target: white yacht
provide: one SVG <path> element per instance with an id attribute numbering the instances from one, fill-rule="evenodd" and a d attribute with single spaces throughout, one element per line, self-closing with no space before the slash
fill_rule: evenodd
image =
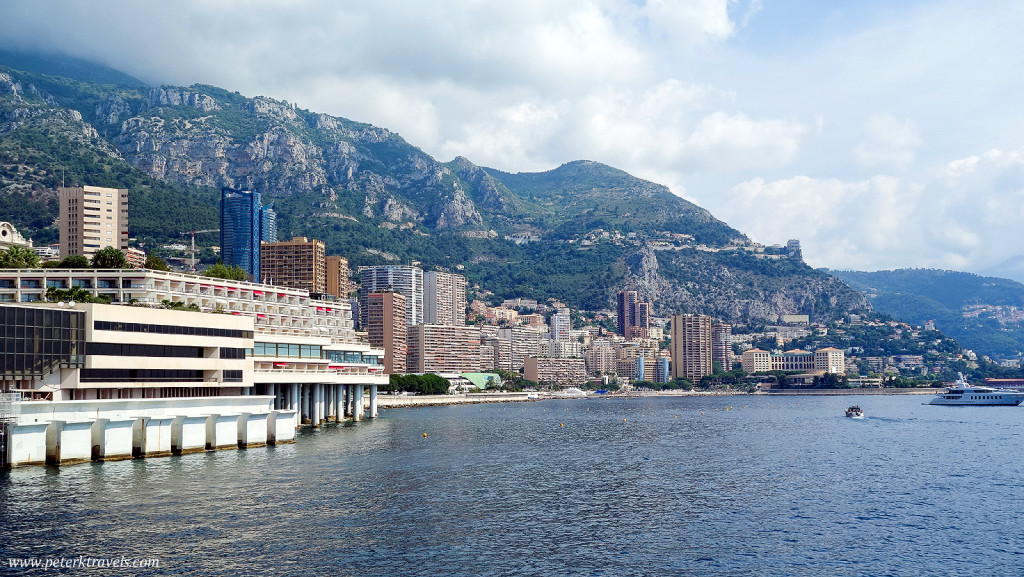
<path id="1" fill-rule="evenodd" d="M 945 391 L 936 395 L 928 404 L 937 405 L 983 405 L 1016 406 L 1024 402 L 1024 392 L 980 386 L 971 386 L 960 373 L 958 380 Z"/>

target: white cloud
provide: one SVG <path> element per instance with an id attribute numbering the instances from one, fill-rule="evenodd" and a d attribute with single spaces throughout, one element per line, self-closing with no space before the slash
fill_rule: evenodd
<path id="1" fill-rule="evenodd" d="M 8 0 L 0 3 L 0 47 L 23 47 L 64 52 L 108 64 L 153 83 L 201 83 L 288 100 L 306 108 L 387 127 L 442 161 L 462 154 L 477 163 L 511 171 L 544 170 L 580 157 L 600 161 L 672 187 L 740 230 L 769 243 L 799 236 L 812 263 L 834 267 L 977 266 L 1016 254 L 1016 236 L 1008 231 L 1022 218 L 1024 122 L 1016 95 L 1024 92 L 1024 11 L 1012 0 L 977 3 L 955 0 L 921 3 L 784 3 L 747 0 L 519 0 L 512 2 L 445 0 L 438 2 L 316 0 L 282 3 L 269 0 L 183 0 L 173 3 Z"/>
<path id="2" fill-rule="evenodd" d="M 855 148 L 855 157 L 860 165 L 873 169 L 881 168 L 896 169 L 907 167 L 915 158 L 915 151 L 923 143 L 916 125 L 909 119 L 900 120 L 888 114 L 880 114 L 873 117 L 865 124 L 862 142 Z"/>

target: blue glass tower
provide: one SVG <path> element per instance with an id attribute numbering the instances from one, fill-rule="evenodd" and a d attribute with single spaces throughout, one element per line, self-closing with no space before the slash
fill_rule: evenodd
<path id="1" fill-rule="evenodd" d="M 262 207 L 260 193 L 253 191 L 242 191 L 223 187 L 221 203 L 221 225 L 220 230 L 221 258 L 226 265 L 239 267 L 246 271 L 254 280 L 260 281 L 260 241 L 276 242 L 276 215 L 272 208 L 273 204 Z"/>

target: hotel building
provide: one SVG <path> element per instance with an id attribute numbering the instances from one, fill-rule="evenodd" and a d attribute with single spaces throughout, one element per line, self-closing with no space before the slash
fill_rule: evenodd
<path id="1" fill-rule="evenodd" d="M 105 247 L 113 247 L 125 251 L 128 247 L 128 190 L 88 186 L 59 188 L 59 242 L 61 259 L 77 254 L 91 259 L 95 252 Z"/>
<path id="2" fill-rule="evenodd" d="M 68 288 L 74 286 L 124 305 L 49 303 L 0 306 L 0 311 L 12 318 L 8 326 L 24 327 L 7 346 L 14 355 L 5 363 L 0 383 L 10 405 L 17 404 L 19 416 L 8 425 L 8 462 L 15 464 L 49 461 L 59 463 L 91 456 L 73 447 L 97 445 L 80 435 L 113 435 L 120 439 L 116 454 L 124 457 L 124 427 L 150 432 L 169 443 L 154 452 L 171 452 L 170 438 L 175 438 L 174 453 L 211 446 L 288 441 L 299 423 L 318 425 L 326 421 L 364 416 L 364 392 L 369 389 L 371 417 L 376 413 L 376 386 L 388 382 L 381 363 L 384 351 L 356 340 L 348 304 L 314 300 L 303 290 L 159 271 L 42 269 L 0 271 L 0 301 L 24 303 L 40 301 L 47 287 Z M 20 340 L 21 333 L 39 336 Z M 34 311 L 51 314 L 49 321 Z M 65 438 L 64 451 L 56 451 Z"/>

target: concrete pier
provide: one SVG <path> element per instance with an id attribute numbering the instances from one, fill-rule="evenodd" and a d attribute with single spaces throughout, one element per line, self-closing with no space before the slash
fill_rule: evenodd
<path id="1" fill-rule="evenodd" d="M 229 414 L 227 415 L 208 415 L 206 422 L 206 439 L 205 446 L 206 450 L 215 450 L 231 448 L 237 448 L 238 444 L 238 427 L 239 415 L 235 414 Z"/>
<path id="2" fill-rule="evenodd" d="M 47 431 L 49 422 L 42 423 L 14 424 L 8 429 L 10 449 L 10 466 L 41 465 L 46 464 Z"/>
<path id="3" fill-rule="evenodd" d="M 152 457 L 167 456 L 172 454 L 172 426 L 173 418 L 167 417 L 162 418 L 140 417 L 133 422 L 132 433 L 133 443 L 132 454 L 136 457 Z"/>
<path id="4" fill-rule="evenodd" d="M 136 421 L 135 419 L 98 419 L 91 424 L 91 460 L 120 460 L 133 458 L 133 426 Z"/>
<path id="5" fill-rule="evenodd" d="M 207 416 L 180 416 L 174 418 L 171 425 L 172 453 L 179 455 L 206 450 L 206 442 L 207 434 L 206 430 Z"/>
<path id="6" fill-rule="evenodd" d="M 92 457 L 92 436 L 91 429 L 93 421 L 53 421 L 46 427 L 46 463 L 56 465 L 63 465 L 90 461 Z"/>
<path id="7" fill-rule="evenodd" d="M 290 443 L 295 443 L 296 420 L 297 416 L 294 410 L 279 410 L 270 412 L 267 420 L 268 436 L 267 442 L 274 445 Z"/>
<path id="8" fill-rule="evenodd" d="M 237 420 L 237 446 L 240 448 L 246 448 L 264 446 L 268 443 L 268 420 L 269 414 L 258 414 L 246 413 L 239 416 Z"/>

